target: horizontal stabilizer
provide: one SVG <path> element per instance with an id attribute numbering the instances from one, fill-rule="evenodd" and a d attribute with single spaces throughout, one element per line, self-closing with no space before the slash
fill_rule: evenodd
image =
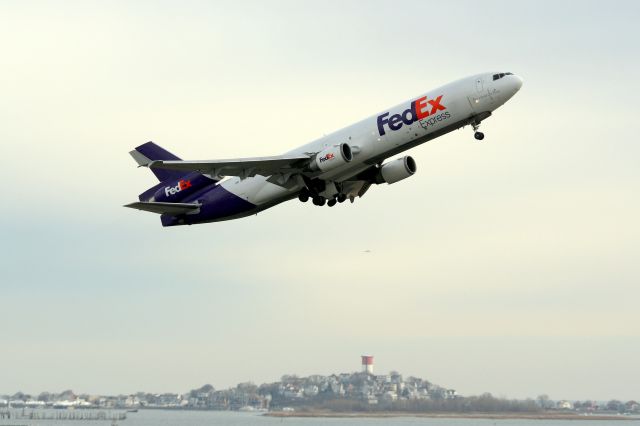
<path id="1" fill-rule="evenodd" d="M 189 213 L 196 213 L 201 205 L 196 203 L 178 203 L 156 202 L 135 202 L 123 206 L 126 207 L 161 214 L 179 215 Z"/>

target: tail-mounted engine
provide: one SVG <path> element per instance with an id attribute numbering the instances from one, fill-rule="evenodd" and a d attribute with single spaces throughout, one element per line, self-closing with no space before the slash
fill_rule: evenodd
<path id="1" fill-rule="evenodd" d="M 164 181 L 142 194 L 140 194 L 140 201 L 169 202 L 177 202 L 182 200 L 186 197 L 207 186 L 213 185 L 216 181 L 196 172 L 192 172 L 183 176 L 182 178 L 168 179 Z"/>

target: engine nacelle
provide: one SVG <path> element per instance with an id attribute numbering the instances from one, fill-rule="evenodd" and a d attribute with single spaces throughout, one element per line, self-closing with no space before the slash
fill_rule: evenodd
<path id="1" fill-rule="evenodd" d="M 313 171 L 321 171 L 323 172 L 331 170 L 348 163 L 352 160 L 353 154 L 350 146 L 346 143 L 342 143 L 338 145 L 328 147 L 316 154 L 309 164 L 309 168 Z"/>
<path id="2" fill-rule="evenodd" d="M 417 169 L 415 160 L 410 156 L 406 156 L 404 157 L 393 160 L 382 165 L 379 174 L 383 181 L 389 184 L 392 184 L 414 175 Z"/>

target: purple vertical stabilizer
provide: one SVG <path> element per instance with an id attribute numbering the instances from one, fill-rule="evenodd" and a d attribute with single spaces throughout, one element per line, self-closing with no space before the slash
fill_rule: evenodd
<path id="1" fill-rule="evenodd" d="M 135 148 L 137 152 L 150 161 L 163 160 L 180 160 L 180 158 L 162 148 L 154 143 L 150 141 Z M 180 171 L 157 169 L 150 169 L 158 179 L 161 182 L 172 179 L 173 180 L 178 179 L 185 175 L 185 173 Z M 140 162 L 136 156 L 132 154 L 137 161 Z"/>

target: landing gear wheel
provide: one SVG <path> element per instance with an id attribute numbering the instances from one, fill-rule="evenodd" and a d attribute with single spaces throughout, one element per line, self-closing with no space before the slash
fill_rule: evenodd
<path id="1" fill-rule="evenodd" d="M 305 202 L 306 203 L 309 199 L 309 195 L 305 193 L 300 193 L 298 197 L 298 198 L 301 202 Z"/>
<path id="2" fill-rule="evenodd" d="M 337 200 L 339 203 L 343 203 L 345 200 L 346 202 L 347 196 L 344 194 L 340 194 L 337 196 Z"/>
<path id="3" fill-rule="evenodd" d="M 479 131 L 480 123 L 481 122 L 472 122 L 471 124 L 474 131 L 474 136 L 476 140 L 482 140 L 484 139 L 484 135 L 483 133 Z"/>
<path id="4" fill-rule="evenodd" d="M 327 205 L 330 207 L 332 207 L 336 205 L 337 201 L 336 199 L 332 199 L 328 201 Z"/>
<path id="5" fill-rule="evenodd" d="M 313 204 L 317 206 L 323 206 L 326 204 L 326 200 L 324 197 L 320 196 L 317 196 L 313 198 Z"/>

